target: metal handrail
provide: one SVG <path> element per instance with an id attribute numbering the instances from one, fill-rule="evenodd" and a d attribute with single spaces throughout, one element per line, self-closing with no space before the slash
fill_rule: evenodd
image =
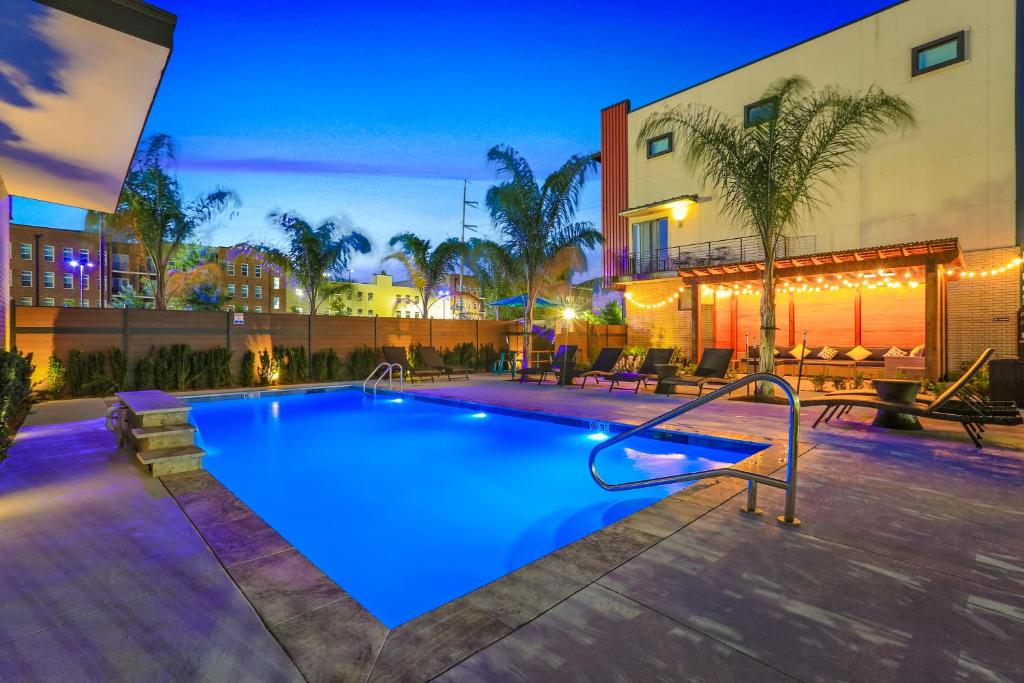
<path id="1" fill-rule="evenodd" d="M 399 371 L 400 384 L 399 391 L 404 391 L 404 370 L 400 364 L 396 363 L 381 362 L 371 372 L 364 381 L 362 385 L 363 392 L 366 393 L 366 384 L 372 380 L 375 380 L 372 386 L 373 395 L 376 396 L 378 385 L 386 377 L 389 383 L 388 388 L 393 388 L 393 371 L 396 367 Z M 383 369 L 379 376 L 374 376 Z"/>
<path id="2" fill-rule="evenodd" d="M 589 466 L 592 476 L 598 485 L 609 491 L 628 490 L 719 477 L 733 477 L 748 480 L 747 501 L 742 511 L 753 514 L 761 514 L 756 505 L 758 483 L 786 490 L 784 514 L 777 517 L 782 524 L 797 525 L 801 522 L 795 517 L 797 482 L 797 450 L 799 442 L 799 419 L 800 401 L 798 396 L 782 377 L 773 373 L 760 372 L 748 375 L 681 406 L 677 407 L 639 425 L 612 437 L 593 448 L 590 453 Z M 597 472 L 596 457 L 603 450 L 665 422 L 709 403 L 754 382 L 769 382 L 781 388 L 789 403 L 789 420 L 786 477 L 785 481 L 749 472 L 727 468 L 722 468 L 616 484 L 605 482 Z"/>

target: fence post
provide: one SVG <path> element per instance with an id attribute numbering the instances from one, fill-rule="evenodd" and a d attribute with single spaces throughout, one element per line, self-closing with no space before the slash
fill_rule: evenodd
<path id="1" fill-rule="evenodd" d="M 378 342 L 378 318 L 375 316 L 373 320 L 373 347 L 375 352 L 379 349 Z"/>

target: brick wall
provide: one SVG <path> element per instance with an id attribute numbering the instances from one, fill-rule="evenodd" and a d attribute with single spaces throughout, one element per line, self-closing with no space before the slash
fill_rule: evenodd
<path id="1" fill-rule="evenodd" d="M 952 278 L 948 285 L 947 318 L 948 370 L 954 373 L 966 363 L 973 361 L 989 345 L 995 349 L 994 358 L 1009 358 L 1017 356 L 1017 319 L 1021 296 L 1021 277 L 1019 267 L 1009 272 L 990 278 L 977 277 L 960 281 Z M 1017 246 L 990 250 L 965 252 L 967 268 L 976 272 L 1004 266 L 1020 254 Z M 994 318 L 1008 318 L 999 321 Z"/>

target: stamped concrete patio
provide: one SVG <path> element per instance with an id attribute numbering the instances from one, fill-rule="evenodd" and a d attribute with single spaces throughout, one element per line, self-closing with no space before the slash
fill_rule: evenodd
<path id="1" fill-rule="evenodd" d="M 762 488 L 763 518 L 738 513 L 739 484 L 723 486 L 712 496 L 694 496 L 671 534 L 641 532 L 661 520 L 636 520 L 633 534 L 647 539 L 611 571 L 582 577 L 560 559 L 542 567 L 546 582 L 572 586 L 567 596 L 548 600 L 543 586 L 528 581 L 435 620 L 423 629 L 379 634 L 382 642 L 402 643 L 403 665 L 383 661 L 337 662 L 350 635 L 336 617 L 346 598 L 322 582 L 283 589 L 261 577 L 264 567 L 285 577 L 301 559 L 288 544 L 268 544 L 264 533 L 213 542 L 192 525 L 259 527 L 235 502 L 186 515 L 179 504 L 189 493 L 176 488 L 177 500 L 159 480 L 148 479 L 113 442 L 95 413 L 101 404 L 65 403 L 42 406 L 21 432 L 0 477 L 0 680 L 345 680 L 420 680 L 440 674 L 442 680 L 748 680 L 1024 681 L 1024 510 L 1024 444 L 1017 430 L 990 430 L 987 449 L 979 452 L 951 427 L 925 422 L 929 431 L 907 434 L 874 431 L 864 410 L 837 425 L 803 431 L 798 514 L 804 525 L 794 529 L 775 524 L 782 493 Z M 610 421 L 640 422 L 686 398 L 515 384 L 485 379 L 468 382 L 418 385 L 412 391 Z M 691 431 L 743 433 L 784 441 L 785 408 L 723 401 L 688 415 L 681 427 Z M 453 635 L 471 628 L 491 634 L 482 650 L 450 648 Z M 307 633 L 319 624 L 339 646 L 325 649 L 283 634 Z"/>

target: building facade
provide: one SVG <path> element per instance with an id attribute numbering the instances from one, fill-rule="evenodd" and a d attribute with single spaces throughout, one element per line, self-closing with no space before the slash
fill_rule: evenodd
<path id="1" fill-rule="evenodd" d="M 650 115 L 700 105 L 733 114 L 746 125 L 758 125 L 775 104 L 761 98 L 770 83 L 797 74 L 816 87 L 833 86 L 859 92 L 875 85 L 910 102 L 915 114 L 916 128 L 882 137 L 826 192 L 824 205 L 777 249 L 777 344 L 796 344 L 807 330 L 809 346 L 924 345 L 930 376 L 955 372 L 988 345 L 1001 357 L 1016 356 L 1021 298 L 1020 250 L 1024 193 L 1021 189 L 1019 3 L 1015 0 L 906 0 L 874 14 L 641 107 L 622 101 L 601 112 L 603 268 L 605 278 L 624 293 L 632 343 L 683 347 L 695 356 L 707 346 L 732 347 L 740 354 L 758 341 L 761 246 L 725 216 L 712 188 L 702 186 L 699 170 L 682 163 L 682 141 L 669 134 L 641 140 L 638 133 Z"/>
<path id="2" fill-rule="evenodd" d="M 347 282 L 346 290 L 333 296 L 323 307 L 325 313 L 362 317 L 379 317 L 422 318 L 421 298 L 418 290 L 410 286 L 394 283 L 392 276 L 381 273 L 372 275 L 369 283 Z"/>

